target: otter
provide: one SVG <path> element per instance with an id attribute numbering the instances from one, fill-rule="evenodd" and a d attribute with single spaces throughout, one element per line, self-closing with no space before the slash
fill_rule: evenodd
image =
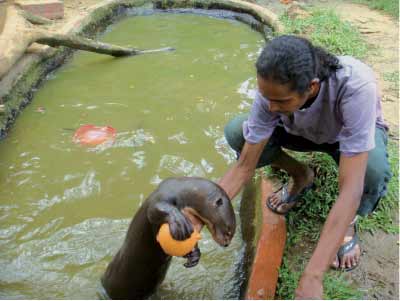
<path id="1" fill-rule="evenodd" d="M 207 226 L 214 240 L 220 245 L 226 247 L 231 243 L 235 230 L 235 216 L 231 202 L 227 194 L 218 184 L 206 179 L 194 177 L 182 177 L 180 178 L 169 178 L 161 182 L 155 191 L 151 193 L 132 219 L 122 246 L 113 258 L 101 279 L 102 284 L 108 296 L 113 299 L 144 299 L 152 295 L 163 280 L 171 261 L 171 256 L 167 255 L 155 239 L 161 224 L 168 223 L 172 237 L 178 240 L 188 239 L 193 231 L 191 220 L 197 219 Z M 200 251 L 197 246 L 185 257 L 189 260 L 184 266 L 189 267 L 196 265 L 200 258 Z"/>

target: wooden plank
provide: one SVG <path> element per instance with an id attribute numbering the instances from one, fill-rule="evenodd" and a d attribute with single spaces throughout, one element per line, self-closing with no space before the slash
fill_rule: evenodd
<path id="1" fill-rule="evenodd" d="M 261 184 L 261 197 L 260 204 L 262 208 L 263 220 L 262 227 L 259 240 L 257 245 L 256 252 L 252 267 L 247 289 L 245 299 L 258 300 L 266 300 L 274 299 L 279 272 L 279 269 L 282 262 L 283 253 L 286 240 L 286 224 L 285 217 L 272 212 L 266 205 L 266 199 L 273 191 L 272 183 L 266 179 L 262 179 Z"/>

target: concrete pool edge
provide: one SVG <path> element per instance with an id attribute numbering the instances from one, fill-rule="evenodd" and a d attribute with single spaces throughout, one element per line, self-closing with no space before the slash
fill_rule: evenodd
<path id="1" fill-rule="evenodd" d="M 156 8 L 178 8 L 189 7 L 207 9 L 213 9 L 228 10 L 241 13 L 245 13 L 250 15 L 265 25 L 272 27 L 275 32 L 283 32 L 284 28 L 277 15 L 270 10 L 257 4 L 245 1 L 239 0 L 152 0 Z"/>

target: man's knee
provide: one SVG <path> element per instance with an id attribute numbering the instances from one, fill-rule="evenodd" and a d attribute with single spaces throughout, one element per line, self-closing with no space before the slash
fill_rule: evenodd
<path id="1" fill-rule="evenodd" d="M 228 122 L 226 126 L 225 125 L 224 134 L 226 139 L 231 148 L 235 150 L 236 152 L 240 152 L 245 142 L 245 140 L 243 136 L 243 130 L 242 128 L 243 122 L 247 120 L 248 116 L 248 114 L 242 114 L 237 116 Z"/>
<path id="2" fill-rule="evenodd" d="M 359 210 L 358 209 L 358 214 L 363 215 L 369 214 L 374 211 L 380 199 L 385 196 L 387 192 L 388 184 L 392 176 L 389 163 L 387 161 L 386 150 L 378 153 L 376 152 L 371 154 L 368 161 L 365 179 L 364 191 Z"/>
<path id="3" fill-rule="evenodd" d="M 388 155 L 386 145 L 382 142 L 376 141 L 376 148 L 369 152 L 366 172 L 365 179 L 365 185 L 366 189 L 371 188 L 368 190 L 373 190 L 379 186 L 389 182 L 389 181 L 392 176 L 388 159 Z"/>
<path id="4" fill-rule="evenodd" d="M 377 164 L 372 165 L 374 166 L 367 166 L 367 169 L 365 177 L 365 186 L 367 187 L 371 187 L 371 188 L 383 182 L 385 183 L 389 182 L 389 181 L 392 176 L 389 165 L 383 164 L 381 166 L 377 166 Z"/>

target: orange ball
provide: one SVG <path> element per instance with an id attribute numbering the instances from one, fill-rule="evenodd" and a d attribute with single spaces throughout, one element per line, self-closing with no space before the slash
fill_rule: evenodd
<path id="1" fill-rule="evenodd" d="M 195 230 L 188 239 L 182 241 L 174 239 L 170 233 L 169 224 L 165 223 L 166 224 L 162 224 L 157 235 L 156 239 L 159 243 L 165 253 L 171 256 L 183 256 L 187 254 L 192 251 L 196 244 L 201 238 L 200 233 Z"/>

